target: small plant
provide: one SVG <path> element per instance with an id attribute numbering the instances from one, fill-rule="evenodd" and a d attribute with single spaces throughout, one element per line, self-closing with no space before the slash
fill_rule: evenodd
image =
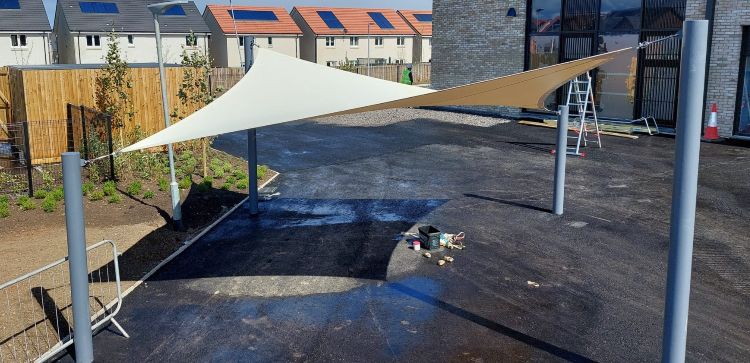
<path id="1" fill-rule="evenodd" d="M 118 194 L 115 194 L 108 197 L 108 203 L 113 204 L 117 204 L 121 202 L 122 201 L 122 197 Z"/>
<path id="2" fill-rule="evenodd" d="M 42 201 L 42 210 L 47 213 L 51 213 L 55 211 L 57 208 L 57 200 L 50 195 Z"/>
<path id="3" fill-rule="evenodd" d="M 202 193 L 204 193 L 210 191 L 212 187 L 212 181 L 207 178 L 197 185 L 197 190 Z"/>
<path id="4" fill-rule="evenodd" d="M 7 203 L 0 203 L 0 218 L 6 218 L 10 216 L 10 209 Z"/>
<path id="5" fill-rule="evenodd" d="M 27 196 L 21 196 L 23 197 L 19 198 L 17 205 L 21 207 L 20 208 L 25 211 L 32 210 L 36 208 L 36 205 L 32 199 Z"/>
<path id="6" fill-rule="evenodd" d="M 104 199 L 105 195 L 103 191 L 99 190 L 93 190 L 89 195 L 89 199 L 92 201 L 99 201 Z"/>
<path id="7" fill-rule="evenodd" d="M 115 195 L 117 191 L 116 184 L 115 182 L 110 180 L 110 181 L 105 182 L 102 189 L 104 194 L 109 197 Z"/>
<path id="8" fill-rule="evenodd" d="M 244 171 L 240 169 L 237 169 L 232 172 L 233 176 L 238 180 L 244 179 L 248 177 L 248 176 Z"/>
<path id="9" fill-rule="evenodd" d="M 36 199 L 45 199 L 47 196 L 48 195 L 48 191 L 44 189 L 42 189 L 34 192 L 33 197 Z"/>
<path id="10" fill-rule="evenodd" d="M 178 185 L 179 189 L 186 190 L 184 189 L 189 189 L 192 184 L 192 181 L 190 177 L 185 177 L 179 181 Z"/>
<path id="11" fill-rule="evenodd" d="M 128 194 L 132 196 L 136 196 L 141 194 L 143 188 L 141 182 L 137 181 L 135 181 L 128 185 L 127 190 L 126 190 Z"/>
<path id="12" fill-rule="evenodd" d="M 44 189 L 49 190 L 51 190 L 54 186 L 55 180 L 53 176 L 50 172 L 45 170 L 41 170 L 41 175 L 44 187 Z"/>
<path id="13" fill-rule="evenodd" d="M 82 188 L 82 192 L 84 196 L 86 196 L 93 191 L 94 191 L 95 187 L 94 183 L 89 181 L 90 182 L 87 182 L 83 183 Z"/>
<path id="14" fill-rule="evenodd" d="M 155 193 L 154 192 L 150 190 L 146 190 L 143 195 L 143 198 L 146 199 L 153 199 L 155 197 Z"/>
<path id="15" fill-rule="evenodd" d="M 245 178 L 238 180 L 235 185 L 236 188 L 242 190 L 247 189 L 249 184 L 249 180 L 248 177 L 245 177 Z"/>
<path id="16" fill-rule="evenodd" d="M 267 165 L 258 165 L 257 168 L 257 177 L 259 180 L 264 178 L 269 169 Z"/>
<path id="17" fill-rule="evenodd" d="M 216 169 L 218 170 L 214 170 L 214 178 L 219 179 L 220 179 L 224 178 L 225 174 L 223 170 L 224 169 Z"/>
<path id="18" fill-rule="evenodd" d="M 231 163 L 227 162 L 224 162 L 223 165 L 223 170 L 226 174 L 227 173 L 231 172 L 232 168 L 232 167 Z"/>
<path id="19" fill-rule="evenodd" d="M 221 187 L 222 190 L 230 190 L 233 185 L 228 183 L 229 182 L 225 182 Z"/>
<path id="20" fill-rule="evenodd" d="M 230 176 L 226 178 L 226 183 L 231 185 L 233 186 L 236 182 L 236 178 L 234 176 Z"/>
<path id="21" fill-rule="evenodd" d="M 9 202 L 10 198 L 8 196 L 4 195 L 0 196 L 0 204 L 9 204 Z"/>
<path id="22" fill-rule="evenodd" d="M 164 178 L 160 178 L 158 181 L 158 189 L 161 191 L 167 191 L 169 188 L 169 182 Z"/>
<path id="23" fill-rule="evenodd" d="M 63 187 L 58 187 L 51 191 L 46 197 L 51 198 L 54 199 L 56 203 L 57 202 L 64 200 L 64 191 Z"/>

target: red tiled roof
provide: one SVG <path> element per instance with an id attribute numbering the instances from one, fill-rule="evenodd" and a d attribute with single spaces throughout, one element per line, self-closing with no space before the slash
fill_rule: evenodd
<path id="1" fill-rule="evenodd" d="M 391 9 L 346 8 L 316 7 L 296 7 L 292 10 L 299 13 L 315 34 L 320 35 L 338 35 L 345 34 L 364 35 L 368 33 L 368 24 L 372 24 L 370 27 L 370 34 L 375 35 L 413 35 L 414 31 L 411 28 L 395 10 Z M 319 11 L 332 11 L 343 25 L 345 29 L 330 29 L 317 13 Z M 368 12 L 380 12 L 395 27 L 392 29 L 381 29 L 368 14 Z"/>
<path id="2" fill-rule="evenodd" d="M 414 15 L 417 14 L 432 14 L 431 10 L 399 10 L 398 12 L 405 20 L 419 35 L 426 36 L 432 36 L 432 22 L 422 22 L 417 20 Z"/>
<path id="3" fill-rule="evenodd" d="M 302 32 L 291 17 L 283 7 L 268 7 L 246 6 L 238 6 L 233 6 L 234 11 L 241 10 L 272 11 L 279 21 L 236 20 L 237 32 L 240 34 L 301 34 Z M 233 19 L 230 14 L 231 6 L 219 5 L 208 5 L 206 10 L 212 14 L 217 21 L 222 31 L 226 34 L 232 34 L 235 32 Z"/>

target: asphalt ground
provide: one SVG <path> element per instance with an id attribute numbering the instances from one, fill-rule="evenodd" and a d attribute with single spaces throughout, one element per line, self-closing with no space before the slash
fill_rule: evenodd
<path id="1" fill-rule="evenodd" d="M 566 215 L 551 215 L 554 130 L 523 126 L 491 118 L 424 110 L 396 110 L 284 124 L 258 130 L 259 161 L 283 173 L 274 185 L 281 194 L 260 204 L 262 214 L 253 219 L 243 207 L 128 296 L 117 319 L 132 337 L 125 339 L 109 328 L 94 337 L 96 361 L 199 361 L 418 362 L 441 361 L 491 362 L 512 361 L 658 361 L 660 357 L 675 139 L 645 136 L 637 140 L 604 137 L 604 149 L 589 148 L 587 158 L 568 158 Z M 702 144 L 700 178 L 687 351 L 688 361 L 747 362 L 750 356 L 750 149 L 736 145 Z M 393 236 L 428 223 L 446 232 L 466 232 L 466 250 L 450 253 L 456 261 L 440 268 L 435 264 L 442 251 L 427 259 Z M 216 139 L 215 147 L 239 155 L 245 154 L 245 134 L 236 132 Z"/>

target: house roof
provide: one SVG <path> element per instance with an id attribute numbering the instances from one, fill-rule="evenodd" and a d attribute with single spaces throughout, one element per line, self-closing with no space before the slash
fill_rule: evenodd
<path id="1" fill-rule="evenodd" d="M 226 34 L 233 34 L 235 31 L 235 23 L 239 34 L 302 34 L 301 30 L 283 7 L 236 6 L 232 7 L 223 5 L 208 5 L 204 14 L 204 16 L 210 13 L 215 18 L 221 29 Z M 276 20 L 269 19 L 255 20 L 243 20 L 239 12 L 257 12 L 260 15 L 271 12 L 276 18 Z M 234 21 L 230 13 L 232 9 L 236 12 L 237 21 Z"/>
<path id="2" fill-rule="evenodd" d="M 0 9 L 0 31 L 50 31 L 51 29 L 42 0 L 20 0 L 18 3 L 20 9 Z"/>
<path id="3" fill-rule="evenodd" d="M 432 21 L 421 21 L 414 16 L 417 15 L 428 14 L 431 19 L 432 13 L 430 10 L 398 10 L 399 15 L 407 22 L 416 33 L 422 36 L 432 36 Z"/>
<path id="4" fill-rule="evenodd" d="M 347 8 L 317 7 L 294 7 L 292 11 L 297 11 L 316 35 L 340 35 L 344 34 L 363 35 L 368 34 L 368 24 L 372 24 L 370 27 L 370 34 L 375 35 L 413 35 L 414 31 L 411 28 L 395 10 L 391 9 Z M 332 12 L 336 19 L 340 22 L 341 26 L 332 28 L 328 26 L 319 13 L 320 12 Z M 377 22 L 369 13 L 380 13 L 385 20 L 392 25 L 392 28 L 384 28 L 378 25 Z"/>
<path id="5" fill-rule="evenodd" d="M 84 6 L 87 1 L 73 0 L 58 0 L 58 4 L 56 17 L 60 17 L 59 11 L 63 12 L 70 31 L 107 32 L 114 30 L 120 32 L 131 32 L 154 33 L 153 17 L 146 5 L 159 2 L 159 0 L 97 0 L 95 2 L 109 4 L 109 9 L 113 9 L 111 3 L 116 6 L 116 12 L 92 13 L 83 11 Z M 161 33 L 205 33 L 210 32 L 195 4 L 191 1 L 186 4 L 180 5 L 184 10 L 185 15 L 163 15 L 159 17 Z"/>

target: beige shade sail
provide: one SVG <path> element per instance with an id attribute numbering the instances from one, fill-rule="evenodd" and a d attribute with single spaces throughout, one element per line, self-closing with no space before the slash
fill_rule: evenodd
<path id="1" fill-rule="evenodd" d="M 480 105 L 543 109 L 545 97 L 574 77 L 608 62 L 625 53 L 634 52 L 636 48 L 628 48 L 578 60 L 438 91 L 373 78 L 348 72 L 290 57 L 260 47 L 256 52 L 257 57 L 250 71 L 230 90 L 213 102 L 177 123 L 120 151 L 125 152 L 292 121 L 330 115 L 353 113 L 394 108 L 428 106 L 457 106 Z"/>

